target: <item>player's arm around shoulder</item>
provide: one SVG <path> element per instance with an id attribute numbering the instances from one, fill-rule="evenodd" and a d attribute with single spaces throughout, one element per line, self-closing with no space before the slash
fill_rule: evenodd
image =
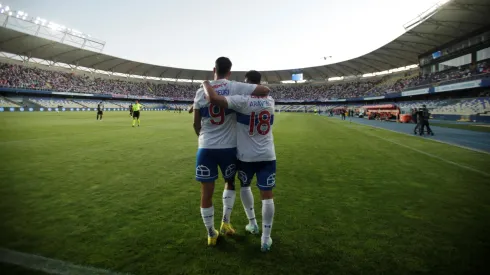
<path id="1" fill-rule="evenodd" d="M 266 86 L 261 85 L 257 85 L 255 89 L 252 94 L 252 95 L 257 96 L 265 96 L 269 95 L 270 91 L 270 88 Z"/>
<path id="2" fill-rule="evenodd" d="M 204 81 L 203 83 L 203 87 L 207 95 L 207 99 L 211 104 L 219 106 L 223 108 L 228 108 L 228 102 L 224 96 L 219 95 L 216 91 L 211 85 L 209 81 Z"/>
<path id="3" fill-rule="evenodd" d="M 234 87 L 235 91 L 242 95 L 266 96 L 270 93 L 270 88 L 266 87 L 266 86 L 254 84 L 239 82 L 231 82 Z"/>

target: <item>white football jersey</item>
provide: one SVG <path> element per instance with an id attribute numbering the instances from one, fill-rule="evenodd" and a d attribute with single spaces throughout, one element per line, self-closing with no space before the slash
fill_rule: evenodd
<path id="1" fill-rule="evenodd" d="M 275 103 L 273 98 L 269 96 L 265 97 L 235 95 L 237 96 L 226 96 L 229 108 L 235 110 L 237 119 L 237 158 L 242 161 L 249 162 L 269 161 L 276 160 L 275 150 L 272 131 L 272 127 L 274 119 L 274 113 Z"/>
<path id="2" fill-rule="evenodd" d="M 203 88 L 201 88 L 196 92 L 196 96 L 194 100 L 194 111 L 199 111 L 201 115 L 201 130 L 198 141 L 198 148 L 217 149 L 233 148 L 237 147 L 236 122 L 236 116 L 233 110 L 229 109 L 224 109 L 218 106 L 210 104 L 205 97 L 205 92 Z M 211 84 L 218 94 L 225 96 L 240 95 L 251 95 L 257 86 L 258 85 L 231 81 L 224 79 L 211 81 Z"/>

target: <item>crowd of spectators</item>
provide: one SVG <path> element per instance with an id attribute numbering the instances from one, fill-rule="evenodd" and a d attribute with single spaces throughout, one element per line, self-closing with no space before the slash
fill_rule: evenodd
<path id="1" fill-rule="evenodd" d="M 0 86 L 33 89 L 51 90 L 55 91 L 98 94 L 109 94 L 121 96 L 156 97 L 162 97 L 192 100 L 200 84 L 186 84 L 158 83 L 141 80 L 127 80 L 104 77 L 96 77 L 74 73 L 67 71 L 55 71 L 19 65 L 0 63 Z M 277 100 L 316 100 L 342 98 L 351 98 L 371 96 L 377 96 L 438 82 L 461 78 L 467 78 L 477 74 L 490 73 L 490 69 L 484 61 L 473 68 L 458 68 L 428 75 L 420 75 L 408 73 L 402 73 L 397 77 L 387 76 L 383 78 L 363 79 L 357 79 L 353 81 L 330 82 L 326 84 L 307 84 L 271 85 L 273 97 Z"/>

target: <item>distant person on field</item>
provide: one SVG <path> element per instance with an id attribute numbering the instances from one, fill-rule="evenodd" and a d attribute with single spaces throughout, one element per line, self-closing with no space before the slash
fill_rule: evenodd
<path id="1" fill-rule="evenodd" d="M 133 114 L 132 127 L 135 127 L 136 119 L 138 123 L 138 128 L 140 125 L 140 113 L 142 106 L 137 99 L 135 102 L 136 103 L 132 105 Z"/>
<path id="2" fill-rule="evenodd" d="M 427 109 L 425 104 L 424 103 L 420 112 L 421 112 L 421 116 L 422 122 L 421 124 L 420 135 L 423 135 L 424 131 L 424 128 L 427 127 L 427 133 L 433 136 L 434 134 L 429 125 L 429 121 L 430 115 L 429 110 Z"/>
<path id="3" fill-rule="evenodd" d="M 97 120 L 99 120 L 99 117 L 101 122 L 103 117 L 104 105 L 102 101 L 97 105 Z"/>

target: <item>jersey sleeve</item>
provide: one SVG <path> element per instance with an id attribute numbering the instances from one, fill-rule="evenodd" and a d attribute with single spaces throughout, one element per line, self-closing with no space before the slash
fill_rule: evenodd
<path id="1" fill-rule="evenodd" d="M 200 109 L 201 105 L 200 107 L 199 102 L 202 97 L 204 93 L 204 92 L 203 88 L 201 88 L 197 90 L 196 93 L 194 100 L 193 107 L 196 110 Z"/>
<path id="2" fill-rule="evenodd" d="M 251 95 L 257 86 L 256 84 L 251 84 L 239 82 L 231 82 L 230 96 L 239 95 Z"/>
<path id="3" fill-rule="evenodd" d="M 235 95 L 231 96 L 227 96 L 225 97 L 227 101 L 228 105 L 228 108 L 240 112 L 244 112 L 244 111 L 246 108 L 248 102 L 248 98 L 247 96 L 239 95 Z"/>

